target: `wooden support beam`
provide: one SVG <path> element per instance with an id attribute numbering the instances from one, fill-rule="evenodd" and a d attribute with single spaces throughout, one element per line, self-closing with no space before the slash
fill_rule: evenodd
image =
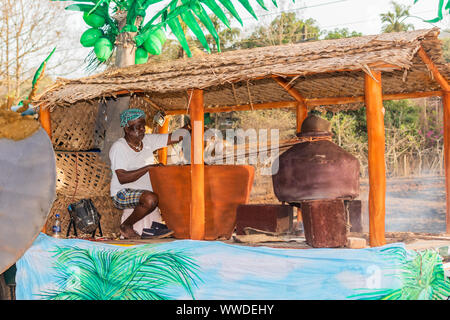
<path id="1" fill-rule="evenodd" d="M 167 152 L 168 148 L 166 147 L 158 150 L 158 158 L 159 162 L 165 165 L 167 165 Z M 170 116 L 166 116 L 164 124 L 160 127 L 159 125 L 158 128 L 158 133 L 163 134 L 167 134 L 168 132 L 169 124 L 170 120 Z"/>
<path id="2" fill-rule="evenodd" d="M 205 235 L 205 198 L 204 175 L 204 161 L 203 157 L 204 143 L 204 119 L 203 90 L 195 89 L 189 91 L 190 99 L 190 104 L 189 109 L 192 129 L 191 142 L 191 199 L 190 232 L 190 238 L 196 240 L 203 240 Z"/>
<path id="3" fill-rule="evenodd" d="M 299 102 L 295 101 L 280 101 L 278 102 L 273 102 L 257 104 L 253 104 L 253 109 L 250 104 L 244 105 L 240 105 L 216 107 L 206 107 L 204 110 L 205 113 L 217 113 L 235 111 L 240 111 L 261 110 L 268 109 L 291 108 L 297 108 Z M 305 99 L 306 105 L 309 107 L 329 105 L 336 105 L 352 103 L 364 103 L 366 97 L 362 96 L 358 96 L 356 97 L 342 97 Z M 406 93 L 394 94 L 388 94 L 383 96 L 383 100 L 394 100 L 411 99 L 437 96 L 441 96 L 443 95 L 442 91 L 427 91 L 423 92 Z M 167 115 L 183 115 L 189 112 L 185 109 L 165 110 Z"/>
<path id="4" fill-rule="evenodd" d="M 296 132 L 300 132 L 301 130 L 301 126 L 308 113 L 307 104 L 305 98 L 294 88 L 290 86 L 288 82 L 280 77 L 276 76 L 272 78 L 284 89 L 295 99 L 296 99 L 298 103 L 296 107 Z"/>
<path id="5" fill-rule="evenodd" d="M 46 132 L 51 140 L 52 131 L 51 130 L 51 114 L 49 108 L 45 108 L 41 105 L 39 108 L 39 120 L 42 127 Z M 46 228 L 46 223 L 45 223 L 41 231 L 41 232 L 46 233 L 47 229 Z"/>
<path id="6" fill-rule="evenodd" d="M 368 138 L 368 154 L 369 176 L 369 230 L 370 246 L 381 246 L 386 244 L 385 235 L 385 205 L 386 187 L 385 150 L 385 137 L 383 100 L 382 96 L 381 73 L 377 71 L 372 71 L 373 78 L 366 74 L 365 77 L 365 95 Z"/>
<path id="7" fill-rule="evenodd" d="M 445 176 L 446 198 L 446 233 L 450 235 L 450 92 L 445 92 L 443 96 L 444 121 L 444 154 Z"/>
<path id="8" fill-rule="evenodd" d="M 418 51 L 418 54 L 424 63 L 425 63 L 435 79 L 444 91 L 450 91 L 450 86 L 447 81 L 441 74 L 436 66 L 431 59 L 427 54 L 423 48 L 424 47 L 420 47 Z"/>
<path id="9" fill-rule="evenodd" d="M 43 106 L 40 106 L 39 109 L 39 120 L 42 127 L 47 133 L 50 139 L 51 139 L 52 132 L 51 129 L 51 117 L 49 108 L 43 108 Z"/>

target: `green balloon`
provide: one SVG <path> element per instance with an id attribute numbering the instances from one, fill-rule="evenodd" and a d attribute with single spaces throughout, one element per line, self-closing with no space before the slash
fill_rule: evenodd
<path id="1" fill-rule="evenodd" d="M 136 49 L 135 56 L 135 64 L 142 64 L 147 62 L 148 60 L 148 52 L 143 48 L 139 47 Z"/>
<path id="2" fill-rule="evenodd" d="M 162 46 L 160 40 L 154 34 L 150 34 L 148 38 L 146 40 L 143 45 L 146 51 L 153 55 L 157 55 L 161 54 L 162 48 Z"/>
<path id="3" fill-rule="evenodd" d="M 103 62 L 109 59 L 112 54 L 113 49 L 113 45 L 110 41 L 110 40 L 104 37 L 102 37 L 96 41 L 94 47 L 94 51 L 98 59 L 102 62 Z"/>
<path id="4" fill-rule="evenodd" d="M 83 47 L 90 47 L 94 46 L 97 40 L 103 36 L 103 31 L 99 29 L 95 28 L 90 28 L 83 33 L 80 39 L 80 43 L 81 43 Z"/>
<path id="5" fill-rule="evenodd" d="M 102 27 L 105 23 L 106 22 L 104 18 L 101 16 L 93 13 L 89 15 L 86 11 L 83 15 L 83 20 L 90 26 L 96 28 Z"/>

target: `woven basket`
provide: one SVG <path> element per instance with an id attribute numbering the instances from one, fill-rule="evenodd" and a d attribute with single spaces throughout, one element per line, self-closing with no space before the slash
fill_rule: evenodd
<path id="1" fill-rule="evenodd" d="M 84 101 L 75 104 L 69 107 L 64 107 L 60 106 L 53 109 L 51 113 L 52 143 L 55 150 L 68 151 L 85 151 L 98 148 L 102 149 L 104 137 L 104 119 L 97 120 L 99 108 L 99 101 Z M 146 113 L 146 122 L 148 126 L 153 127 L 152 119 L 158 110 L 144 97 L 135 95 L 130 98 L 129 108 L 138 108 L 142 110 Z"/>
<path id="2" fill-rule="evenodd" d="M 93 149 L 98 147 L 97 142 L 95 128 L 98 109 L 98 103 L 90 102 L 79 102 L 70 107 L 56 107 L 51 113 L 52 143 L 55 150 L 74 151 L 80 151 Z"/>
<path id="3" fill-rule="evenodd" d="M 60 213 L 61 229 L 62 237 L 65 237 L 69 226 L 70 218 L 67 208 L 69 204 L 76 202 L 84 198 L 88 198 L 92 199 L 93 203 L 101 217 L 101 226 L 104 237 L 111 238 L 117 238 L 120 234 L 119 226 L 122 214 L 122 210 L 115 208 L 110 197 L 109 196 L 91 197 L 79 197 L 81 196 L 73 197 L 61 194 L 57 194 L 57 197 L 48 216 L 46 224 L 46 230 L 47 234 L 51 235 L 55 219 L 55 214 Z M 85 234 L 78 230 L 78 237 L 87 237 L 91 235 Z M 74 235 L 73 230 L 71 228 L 70 236 Z M 98 229 L 96 235 L 99 236 L 99 232 Z"/>
<path id="4" fill-rule="evenodd" d="M 56 192 L 68 196 L 92 197 L 93 196 L 109 196 L 110 189 L 111 171 L 107 164 L 101 161 L 99 154 L 94 152 L 61 152 L 55 151 L 56 160 L 57 176 Z"/>

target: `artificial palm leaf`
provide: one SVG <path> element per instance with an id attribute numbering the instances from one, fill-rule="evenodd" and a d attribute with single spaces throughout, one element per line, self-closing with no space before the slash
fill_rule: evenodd
<path id="1" fill-rule="evenodd" d="M 223 11 L 217 4 L 215 1 L 216 0 L 202 0 L 203 3 L 220 19 L 224 24 L 227 28 L 231 28 L 229 19 L 228 19 L 226 15 Z M 239 17 L 238 21 L 242 24 L 242 20 L 241 22 L 239 15 L 238 17 Z"/>
<path id="2" fill-rule="evenodd" d="M 219 0 L 219 1 L 229 12 L 241 25 L 242 27 L 243 23 L 242 20 L 238 13 L 233 4 L 230 0 Z M 228 27 L 230 28 L 229 25 Z"/>
<path id="3" fill-rule="evenodd" d="M 181 17 L 182 19 L 191 30 L 203 46 L 208 52 L 209 53 L 211 52 L 207 41 L 205 36 L 204 35 L 202 30 L 195 19 L 194 15 L 189 11 L 187 11 L 181 13 Z"/>
<path id="4" fill-rule="evenodd" d="M 193 7 L 193 10 L 196 16 L 197 16 L 207 29 L 214 39 L 217 45 L 217 49 L 220 53 L 220 39 L 216 29 L 215 28 L 213 23 L 206 12 L 201 5 Z"/>
<path id="5" fill-rule="evenodd" d="M 76 11 L 86 12 L 88 13 L 92 11 L 96 6 L 92 5 L 84 4 L 73 4 L 66 7 L 65 10 Z"/>
<path id="6" fill-rule="evenodd" d="M 105 19 L 106 25 L 101 28 L 106 37 L 114 45 L 117 35 L 121 32 L 136 32 L 134 39 L 137 47 L 141 47 L 154 31 L 163 28 L 169 27 L 188 56 L 191 57 L 192 55 L 187 42 L 185 32 L 181 26 L 181 21 L 185 23 L 206 50 L 211 51 L 208 45 L 205 34 L 206 32 L 210 33 L 217 45 L 218 52 L 221 52 L 220 39 L 217 30 L 205 10 L 205 6 L 209 8 L 227 28 L 231 29 L 230 22 L 225 12 L 219 5 L 219 3 L 243 26 L 242 20 L 232 1 L 234 0 L 181 0 L 167 0 L 167 5 L 158 11 L 152 14 L 148 22 L 142 25 L 142 20 L 137 26 L 136 22 L 137 16 L 146 17 L 146 12 L 151 5 L 164 0 L 81 0 L 66 7 L 66 10 L 79 11 L 90 14 L 94 13 L 101 16 Z M 122 11 L 126 13 L 126 24 L 120 31 L 118 21 L 110 16 L 110 11 L 115 12 Z M 237 0 L 256 20 L 257 16 L 249 0 Z M 103 58 L 90 53 L 88 57 L 89 62 L 88 67 L 96 67 L 100 63 L 95 63 L 91 60 L 97 58 L 102 62 Z M 265 10 L 268 10 L 264 0 L 256 0 L 257 4 Z M 272 0 L 272 3 L 277 6 L 276 0 Z M 54 1 L 69 1 L 67 0 L 51 0 Z M 204 25 L 206 31 L 199 25 Z"/>

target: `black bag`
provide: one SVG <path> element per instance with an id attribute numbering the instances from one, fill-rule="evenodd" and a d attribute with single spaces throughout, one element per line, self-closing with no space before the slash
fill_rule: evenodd
<path id="1" fill-rule="evenodd" d="M 78 229 L 85 233 L 94 233 L 93 236 L 98 226 L 101 236 L 102 232 L 100 226 L 100 215 L 94 205 L 91 199 L 81 199 L 79 202 L 73 203 L 68 206 L 68 210 L 70 215 L 71 221 L 67 234 L 69 234 L 71 225 L 74 224 L 74 232 L 77 237 L 77 229 Z"/>

